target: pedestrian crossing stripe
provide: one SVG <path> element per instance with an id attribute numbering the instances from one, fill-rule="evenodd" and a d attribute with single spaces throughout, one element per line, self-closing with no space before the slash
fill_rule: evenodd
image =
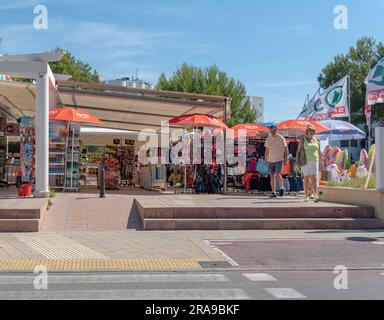
<path id="1" fill-rule="evenodd" d="M 254 274 L 244 274 L 242 275 L 248 279 L 248 280 L 256 282 L 268 282 L 277 281 L 277 279 L 270 275 L 265 273 L 256 273 Z"/>
<path id="2" fill-rule="evenodd" d="M 294 289 L 290 288 L 267 288 L 266 291 L 271 294 L 274 298 L 279 299 L 306 299 L 307 297 L 303 295 L 299 292 Z"/>

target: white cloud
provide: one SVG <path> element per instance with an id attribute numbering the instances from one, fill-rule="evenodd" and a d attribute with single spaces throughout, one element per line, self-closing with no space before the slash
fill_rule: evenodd
<path id="1" fill-rule="evenodd" d="M 286 81 L 288 82 L 284 82 L 266 83 L 259 83 L 253 84 L 254 87 L 271 88 L 278 88 L 293 87 L 297 87 L 311 85 L 318 83 L 315 81 Z"/>

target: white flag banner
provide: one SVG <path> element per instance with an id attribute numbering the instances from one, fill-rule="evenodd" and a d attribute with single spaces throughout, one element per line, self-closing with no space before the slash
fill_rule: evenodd
<path id="1" fill-rule="evenodd" d="M 367 106 L 371 106 L 380 103 L 384 103 L 384 59 L 382 59 L 370 72 L 367 77 L 365 82 L 367 86 Z"/>
<path id="2" fill-rule="evenodd" d="M 298 117 L 298 119 L 304 119 L 309 118 L 307 117 L 311 114 L 312 110 L 309 109 L 309 95 L 307 95 L 303 108 L 301 112 Z"/>
<path id="3" fill-rule="evenodd" d="M 311 119 L 314 113 L 314 111 L 317 101 L 319 101 L 320 95 L 320 88 L 319 88 L 309 102 L 307 108 L 307 114 L 306 119 Z"/>
<path id="4" fill-rule="evenodd" d="M 332 118 L 350 117 L 349 108 L 349 99 L 348 94 L 349 88 L 349 77 L 345 75 L 345 77 L 324 91 L 319 97 L 314 106 L 313 113 L 311 118 L 315 120 L 324 120 Z"/>

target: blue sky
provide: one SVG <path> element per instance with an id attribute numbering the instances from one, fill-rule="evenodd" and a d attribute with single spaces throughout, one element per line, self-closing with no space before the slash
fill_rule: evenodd
<path id="1" fill-rule="evenodd" d="M 50 50 L 59 46 L 68 50 L 81 59 L 89 63 L 101 73 L 105 79 L 133 75 L 138 68 L 140 78 L 155 82 L 162 71 L 170 75 L 175 68 L 184 62 L 201 66 L 216 64 L 231 76 L 246 84 L 248 94 L 265 96 L 265 120 L 269 121 L 296 118 L 307 94 L 313 95 L 318 86 L 316 79 L 319 72 L 338 53 L 343 53 L 362 36 L 371 36 L 384 42 L 384 1 L 380 0 L 271 0 L 267 1 L 249 0 L 142 0 L 138 1 L 124 0 L 64 0 L 0 0 L 0 34 L 4 39 L 0 51 L 10 54 L 17 54 Z M 49 21 L 49 30 L 34 30 L 33 25 L 33 7 L 42 3 L 48 7 Z M 334 7 L 340 4 L 347 6 L 349 13 L 349 30 L 339 31 L 333 28 Z"/>

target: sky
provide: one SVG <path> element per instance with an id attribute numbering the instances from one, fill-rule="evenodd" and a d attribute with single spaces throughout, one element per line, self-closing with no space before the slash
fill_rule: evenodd
<path id="1" fill-rule="evenodd" d="M 313 95 L 318 88 L 317 77 L 321 70 L 336 54 L 345 53 L 361 36 L 370 36 L 384 42 L 384 0 L 378 0 L 267 0 L 135 0 L 0 0 L 0 35 L 3 39 L 0 52 L 11 54 L 19 54 L 46 51 L 62 47 L 93 67 L 106 79 L 111 79 L 134 75 L 137 69 L 139 78 L 155 83 L 162 72 L 169 76 L 180 64 L 187 63 L 203 67 L 214 64 L 234 78 L 245 84 L 248 95 L 264 96 L 265 102 L 265 121 L 276 121 L 296 118 L 300 112 L 307 94 Z M 33 11 L 36 5 L 45 5 L 48 10 L 48 30 L 37 30 L 32 26 L 36 16 Z M 348 10 L 348 30 L 337 30 L 334 26 L 334 8 L 338 5 L 344 5 Z"/>

